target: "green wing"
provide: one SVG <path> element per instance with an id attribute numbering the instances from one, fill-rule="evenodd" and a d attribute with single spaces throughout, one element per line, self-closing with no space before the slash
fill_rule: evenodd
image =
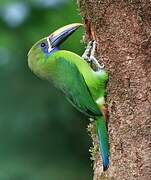
<path id="1" fill-rule="evenodd" d="M 75 64 L 63 58 L 58 58 L 56 59 L 55 78 L 56 79 L 54 82 L 56 86 L 64 92 L 67 98 L 78 110 L 91 117 L 94 116 L 100 115 L 100 111 L 97 105 L 93 99 L 90 92 L 88 87 L 85 81 L 83 76 L 80 72 Z"/>

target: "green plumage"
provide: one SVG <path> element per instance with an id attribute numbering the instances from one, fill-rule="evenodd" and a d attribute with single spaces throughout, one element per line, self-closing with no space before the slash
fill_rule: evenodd
<path id="1" fill-rule="evenodd" d="M 99 144 L 102 155 L 104 170 L 108 168 L 109 161 L 108 159 L 109 153 L 107 131 L 106 124 L 106 120 L 104 119 L 103 114 L 101 110 L 105 103 L 104 97 L 106 96 L 106 84 L 108 80 L 108 74 L 103 70 L 97 71 L 99 72 L 94 72 L 86 61 L 79 56 L 71 52 L 62 50 L 53 51 L 49 54 L 43 52 L 40 47 L 41 42 L 47 43 L 45 39 L 40 40 L 30 51 L 28 57 L 28 63 L 31 70 L 38 76 L 51 82 L 66 95 L 67 99 L 80 111 L 86 115 L 95 119 L 96 121 L 97 130 L 99 138 Z"/>

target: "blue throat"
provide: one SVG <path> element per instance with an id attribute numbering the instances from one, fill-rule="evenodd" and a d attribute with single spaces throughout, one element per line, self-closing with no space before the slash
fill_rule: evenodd
<path id="1" fill-rule="evenodd" d="M 49 52 L 47 51 L 46 53 L 46 57 L 48 57 L 55 52 L 59 50 L 59 48 L 57 47 L 53 48 L 55 49 L 51 49 L 53 50 Z"/>
<path id="2" fill-rule="evenodd" d="M 48 49 L 44 49 L 42 50 L 44 53 L 46 57 L 47 58 L 55 52 L 59 50 L 59 49 L 60 48 L 56 47 L 51 50 L 53 51 L 48 52 Z"/>

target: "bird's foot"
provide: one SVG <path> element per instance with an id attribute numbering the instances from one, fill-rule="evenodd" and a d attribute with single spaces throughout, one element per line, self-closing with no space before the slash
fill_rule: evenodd
<path id="1" fill-rule="evenodd" d="M 96 41 L 93 41 L 92 43 L 92 47 L 90 55 L 90 59 L 92 66 L 92 68 L 93 66 L 96 71 L 100 70 L 104 68 L 104 64 L 102 64 L 100 65 L 98 61 L 95 57 L 96 45 Z"/>
<path id="2" fill-rule="evenodd" d="M 98 71 L 104 68 L 104 64 L 99 65 L 101 64 L 99 64 L 97 59 L 95 57 L 96 43 L 96 41 L 90 41 L 88 44 L 88 45 L 82 57 L 83 57 L 83 59 L 87 61 L 89 63 L 93 70 Z"/>
<path id="3" fill-rule="evenodd" d="M 82 58 L 87 62 L 90 63 L 91 62 L 90 57 L 92 47 L 92 43 L 94 42 L 90 41 L 89 42 L 83 55 L 82 54 Z"/>

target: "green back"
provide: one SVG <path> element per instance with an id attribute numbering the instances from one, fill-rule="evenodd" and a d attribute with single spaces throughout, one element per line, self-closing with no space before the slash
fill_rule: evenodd
<path id="1" fill-rule="evenodd" d="M 80 111 L 87 115 L 92 117 L 93 116 L 100 115 L 100 113 L 99 109 L 97 105 L 93 99 L 90 91 L 87 85 L 83 76 L 80 72 L 76 65 L 73 63 L 68 61 L 64 58 L 62 58 L 60 57 L 55 59 L 55 69 L 53 73 L 53 76 L 51 72 L 50 78 L 54 83 L 56 87 L 62 90 L 65 94 L 68 100 Z"/>

